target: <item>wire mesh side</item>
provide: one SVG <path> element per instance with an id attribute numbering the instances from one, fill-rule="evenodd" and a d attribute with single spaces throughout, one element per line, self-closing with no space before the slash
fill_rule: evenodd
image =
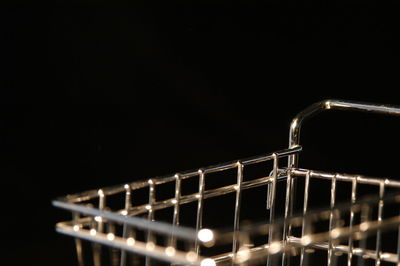
<path id="1" fill-rule="evenodd" d="M 188 172 L 175 174 L 171 177 L 153 178 L 143 182 L 136 182 L 116 187 L 97 190 L 95 198 L 93 192 L 68 197 L 63 200 L 54 201 L 54 205 L 71 211 L 75 216 L 72 221 L 58 224 L 58 231 L 91 242 L 93 257 L 90 262 L 94 265 L 134 265 L 129 259 L 132 253 L 137 253 L 146 258 L 135 265 L 152 265 L 155 259 L 171 263 L 200 265 L 205 266 L 230 264 L 249 265 L 263 263 L 270 265 L 311 265 L 316 263 L 330 265 L 370 265 L 372 260 L 376 266 L 382 263 L 397 263 L 399 244 L 394 251 L 386 248 L 383 234 L 389 230 L 398 232 L 399 223 L 398 211 L 394 212 L 389 210 L 398 210 L 399 197 L 394 196 L 391 201 L 386 195 L 388 190 L 398 191 L 400 182 L 389 179 L 343 174 L 338 174 L 301 169 L 279 169 L 279 163 L 298 149 L 275 153 Z M 233 216 L 229 223 L 229 234 L 204 228 L 204 222 L 207 200 L 223 197 L 227 195 L 233 195 Z M 262 215 L 263 219 L 262 225 L 247 226 L 241 214 L 248 204 L 243 193 L 254 190 L 261 188 L 266 200 Z M 326 184 L 327 191 L 323 196 L 329 200 L 329 209 L 315 212 L 315 206 L 310 205 L 310 197 L 317 192 L 312 185 L 317 179 Z M 212 173 L 224 173 L 234 169 L 236 181 L 232 184 L 208 188 L 206 184 Z M 266 175 L 258 178 L 245 179 L 249 166 L 267 161 L 271 162 L 270 169 L 264 169 Z M 181 223 L 184 208 L 190 205 L 194 207 L 194 223 L 191 229 Z M 362 201 L 360 193 L 364 184 L 375 188 L 376 200 Z M 157 197 L 160 185 L 172 184 L 171 197 L 163 199 Z M 164 210 L 171 210 L 171 221 L 167 223 L 157 221 L 156 213 Z M 182 193 L 182 183 L 192 179 L 196 181 L 195 190 L 189 193 Z M 135 193 L 141 190 L 146 191 L 146 203 L 135 201 Z M 77 240 L 78 261 L 85 261 L 81 242 Z M 111 207 L 112 197 L 120 195 L 120 209 Z M 349 184 L 349 194 L 345 197 L 339 195 L 343 192 L 340 188 L 343 183 Z M 300 212 L 302 216 L 292 217 L 290 207 Z M 291 187 L 294 180 L 301 181 L 303 186 Z M 104 262 L 104 253 L 108 253 L 109 264 Z M 290 196 L 296 188 L 296 197 L 294 201 Z M 227 245 L 229 250 L 219 248 Z"/>
<path id="2" fill-rule="evenodd" d="M 383 250 L 381 246 L 383 240 L 379 238 L 379 233 L 392 234 L 397 235 L 400 222 L 400 217 L 397 211 L 385 217 L 380 216 L 380 205 L 389 206 L 398 210 L 400 206 L 400 194 L 394 194 L 386 196 L 362 199 L 351 204 L 339 204 L 331 208 L 309 212 L 303 215 L 275 220 L 273 224 L 257 223 L 242 227 L 240 233 L 241 244 L 236 254 L 226 253 L 212 258 L 220 265 L 225 265 L 246 263 L 250 265 L 259 265 L 267 262 L 271 265 L 280 265 L 283 261 L 283 254 L 286 254 L 286 262 L 290 261 L 295 265 L 366 265 L 367 260 L 369 266 L 373 260 L 376 265 L 383 263 L 397 264 L 399 262 L 398 245 L 395 252 Z M 251 245 L 260 235 L 272 238 L 271 242 L 257 246 Z M 287 224 L 291 224 L 293 233 L 284 242 L 281 237 Z M 371 242 L 368 249 L 362 242 L 370 237 L 381 242 L 371 248 Z M 322 261 L 311 257 L 318 251 L 324 252 L 328 260 Z M 233 233 L 228 233 L 219 236 L 218 242 L 229 241 Z M 377 214 L 375 219 L 366 219 L 365 215 L 375 209 Z M 321 223 L 330 224 L 331 230 L 325 230 L 321 228 Z M 343 222 L 352 217 L 352 222 Z M 338 257 L 342 258 L 339 263 Z"/>
<path id="3" fill-rule="evenodd" d="M 103 265 L 101 257 L 105 245 L 112 247 L 111 252 L 112 256 L 111 265 L 127 265 L 128 251 L 138 253 L 146 256 L 145 265 L 152 265 L 151 257 L 155 257 L 174 263 L 197 264 L 203 259 L 201 245 L 211 247 L 213 240 L 202 241 L 197 235 L 203 228 L 203 217 L 204 201 L 230 194 L 236 195 L 234 205 L 233 230 L 236 232 L 230 241 L 231 250 L 235 255 L 239 250 L 239 235 L 241 224 L 240 214 L 242 191 L 265 186 L 276 183 L 278 179 L 285 180 L 284 176 L 278 175 L 278 158 L 286 158 L 291 154 L 299 152 L 302 148 L 298 147 L 294 149 L 285 150 L 241 160 L 203 168 L 196 171 L 178 173 L 172 176 L 163 177 L 106 188 L 68 196 L 54 202 L 55 206 L 63 208 L 80 215 L 81 219 L 75 220 L 73 224 L 63 223 L 58 224 L 58 231 L 67 234 L 93 242 L 93 265 L 98 266 Z M 224 173 L 232 169 L 236 171 L 236 181 L 232 184 L 219 186 L 206 190 L 205 181 L 211 173 Z M 272 169 L 265 169 L 265 174 L 259 178 L 248 180 L 243 180 L 243 171 L 247 166 L 261 163 L 273 160 Z M 195 224 L 192 229 L 187 230 L 180 223 L 182 206 L 197 203 L 195 218 Z M 155 218 L 154 213 L 168 209 L 173 209 L 172 218 L 168 226 L 152 225 Z M 159 186 L 170 183 L 174 185 L 174 194 L 171 198 L 159 199 L 155 196 Z M 182 181 L 198 178 L 198 190 L 193 193 L 182 195 Z M 135 196 L 136 191 L 147 189 L 148 202 L 137 204 Z M 122 204 L 117 207 L 112 206 L 110 198 L 120 196 L 119 200 Z M 138 230 L 143 231 L 145 235 L 142 241 L 138 241 Z M 157 235 L 162 234 L 165 239 L 157 242 Z M 191 238 L 184 236 L 187 231 L 191 232 Z M 149 253 L 149 248 L 158 252 Z M 83 261 L 82 252 L 79 261 Z M 273 172 L 273 177 L 267 174 Z M 185 238 L 184 243 L 179 238 Z M 121 252 L 116 255 L 116 250 Z M 270 195 L 268 201 L 272 201 Z M 118 243 L 117 247 L 113 243 Z"/>

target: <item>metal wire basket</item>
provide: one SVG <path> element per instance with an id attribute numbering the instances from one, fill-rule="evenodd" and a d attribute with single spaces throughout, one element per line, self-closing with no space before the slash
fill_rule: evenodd
<path id="1" fill-rule="evenodd" d="M 400 182 L 392 179 L 333 173 L 297 168 L 298 155 L 302 148 L 299 144 L 300 127 L 304 120 L 321 111 L 332 109 L 350 110 L 400 115 L 400 108 L 382 105 L 333 100 L 327 100 L 312 105 L 297 115 L 291 123 L 289 148 L 285 150 L 162 177 L 89 191 L 64 197 L 53 201 L 54 206 L 68 210 L 73 214 L 73 220 L 57 223 L 56 231 L 74 237 L 79 265 L 199 265 L 203 266 L 222 265 L 367 265 L 400 264 L 400 236 L 399 232 Z M 309 204 L 313 185 L 321 191 L 326 188 L 325 199 L 329 200 L 326 208 L 315 208 Z M 256 202 L 261 203 L 261 210 L 256 212 L 260 217 L 248 216 L 248 210 L 257 209 Z M 259 176 L 252 176 L 252 167 L 258 167 L 263 174 Z M 225 183 L 209 183 L 217 178 L 227 179 Z M 370 196 L 362 197 L 360 191 L 368 191 Z"/>

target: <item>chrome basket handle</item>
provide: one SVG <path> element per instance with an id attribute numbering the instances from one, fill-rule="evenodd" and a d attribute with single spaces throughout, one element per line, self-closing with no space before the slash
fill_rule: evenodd
<path id="1" fill-rule="evenodd" d="M 360 102 L 341 100 L 333 100 L 324 100 L 313 104 L 297 114 L 293 119 L 291 123 L 290 129 L 289 144 L 289 148 L 294 148 L 299 146 L 300 137 L 300 133 L 302 122 L 311 117 L 323 111 L 333 109 L 349 111 L 356 111 L 376 113 L 394 115 L 400 115 L 400 107 L 387 105 Z M 298 158 L 298 154 L 294 154 L 289 157 L 289 168 L 297 167 Z"/>

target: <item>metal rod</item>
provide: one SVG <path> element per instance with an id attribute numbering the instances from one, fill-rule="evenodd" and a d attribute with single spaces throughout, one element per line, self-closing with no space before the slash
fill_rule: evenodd
<path id="1" fill-rule="evenodd" d="M 357 182 L 357 175 L 354 180 L 353 178 L 351 192 L 351 201 L 350 214 L 349 229 L 352 230 L 354 222 L 354 203 L 356 202 Z M 348 241 L 349 251 L 348 255 L 347 264 L 349 266 L 351 266 L 352 259 L 353 253 L 353 234 L 350 234 L 349 237 Z"/>
<path id="2" fill-rule="evenodd" d="M 380 225 L 382 222 L 383 211 L 384 203 L 383 199 L 385 191 L 385 182 L 386 181 L 382 180 L 379 187 L 379 196 L 378 215 L 378 224 Z M 375 265 L 378 266 L 381 264 L 381 230 L 378 226 L 376 240 L 376 258 Z"/>
<path id="3" fill-rule="evenodd" d="M 234 185 L 230 185 L 214 189 L 206 190 L 204 192 L 204 199 L 206 199 L 228 194 L 231 193 L 236 192 L 235 188 L 236 184 L 232 184 Z M 265 185 L 272 182 L 272 177 L 265 177 L 247 181 L 242 181 L 242 190 L 250 189 L 253 188 Z M 169 199 L 160 202 L 156 202 L 153 209 L 158 210 L 169 207 L 174 206 L 174 199 Z M 193 194 L 181 196 L 180 205 L 181 205 L 193 202 L 198 201 L 198 193 Z M 140 205 L 142 206 L 137 206 L 133 208 L 129 211 L 129 215 L 136 215 L 141 214 L 147 212 L 145 208 L 146 205 Z M 282 181 L 286 180 L 287 176 L 278 176 L 276 181 Z"/>
<path id="4" fill-rule="evenodd" d="M 370 250 L 359 248 L 354 248 L 353 251 L 353 255 L 359 256 L 362 257 L 364 256 L 368 258 L 376 260 L 376 251 L 374 250 Z M 395 263 L 397 262 L 397 255 L 393 253 L 389 253 L 384 252 L 386 253 L 382 253 L 382 259 L 380 260 L 388 262 Z M 309 244 L 309 248 L 314 248 L 323 250 L 327 250 L 329 247 L 329 243 L 325 242 L 313 242 Z M 336 245 L 334 248 L 334 252 L 347 253 L 349 252 L 349 247 L 346 245 Z M 301 245 L 301 240 L 295 237 L 291 237 L 290 236 L 289 241 L 293 244 Z"/>
<path id="5" fill-rule="evenodd" d="M 290 129 L 289 144 L 289 148 L 294 148 L 299 146 L 300 140 L 300 133 L 302 124 L 306 119 L 310 118 L 319 113 L 326 110 L 331 110 L 335 109 L 342 110 L 358 111 L 376 113 L 392 115 L 400 115 L 400 107 L 367 103 L 359 102 L 348 101 L 338 100 L 323 100 L 325 101 L 318 102 L 308 107 L 296 115 L 293 119 L 291 123 Z M 293 153 L 289 158 L 288 168 L 297 168 L 298 155 Z"/>
<path id="6" fill-rule="evenodd" d="M 111 241 L 108 239 L 104 241 L 106 235 L 101 233 L 96 234 L 95 236 L 91 235 L 89 230 L 81 229 L 76 232 L 73 228 L 73 223 L 66 222 L 64 223 L 59 223 L 56 228 L 59 233 L 66 234 L 71 236 L 89 240 L 93 242 L 128 250 L 144 255 L 155 256 L 162 255 L 161 253 L 153 254 L 152 250 L 148 249 L 143 250 L 143 249 L 138 250 L 136 249 L 138 241 L 131 243 L 127 240 L 121 242 L 122 238 L 118 237 Z M 311 228 L 311 222 L 306 222 L 307 228 L 306 233 L 311 241 L 306 243 L 303 242 L 302 239 L 291 236 L 287 240 L 292 244 L 296 244 L 300 247 L 305 246 L 327 250 L 329 244 L 322 239 L 328 239 L 329 232 L 319 233 L 313 235 L 307 230 Z M 385 219 L 380 225 L 377 221 L 370 221 L 367 226 L 369 231 L 375 231 L 379 228 L 386 229 L 399 226 L 400 222 L 400 215 Z M 351 231 L 347 228 L 340 228 L 339 236 L 342 238 L 347 236 L 350 234 L 355 234 L 359 232 L 364 232 L 363 226 L 358 225 L 353 227 L 353 231 Z M 376 250 L 370 251 L 359 248 L 355 248 L 353 251 L 354 255 L 360 256 L 365 255 L 372 259 L 376 259 Z M 385 252 L 381 254 L 381 261 L 397 262 L 398 256 L 395 254 Z M 335 246 L 334 251 L 345 253 L 349 252 L 348 246 Z M 284 246 L 278 239 L 277 243 L 280 248 L 280 252 L 282 252 L 292 245 Z M 274 234 L 277 235 L 280 229 L 274 223 Z M 264 249 L 269 249 L 269 245 L 263 245 L 257 250 Z M 261 253 L 257 253 L 261 256 L 268 256 L 268 251 Z M 168 259 L 165 254 L 159 259 L 164 259 L 171 260 L 171 258 Z M 155 246 L 155 250 L 159 250 L 157 246 Z M 232 259 L 232 253 L 230 253 L 230 259 Z M 200 257 L 193 257 L 193 259 L 198 258 Z M 254 258 L 252 254 L 250 258 Z M 256 249 L 255 247 L 250 250 Z M 182 264 L 186 264 L 184 261 Z"/>
<path id="7" fill-rule="evenodd" d="M 153 205 L 155 201 L 155 185 L 153 180 L 151 179 L 148 180 L 149 186 L 149 204 L 147 210 L 148 208 L 148 221 L 152 222 L 153 220 L 154 222 L 154 214 Z M 148 230 L 147 233 L 147 246 L 150 250 L 152 246 L 155 245 L 155 241 L 154 236 L 151 230 Z M 145 264 L 146 266 L 150 266 L 152 263 L 152 262 L 149 256 L 146 256 Z"/>
<path id="8" fill-rule="evenodd" d="M 94 265 L 97 266 L 101 266 L 101 258 L 102 248 L 99 244 L 95 243 L 93 245 L 93 255 Z M 103 190 L 99 189 L 97 193 L 98 193 L 99 202 L 98 204 L 98 208 L 100 211 L 104 210 L 106 203 L 106 197 Z M 102 233 L 103 233 L 104 229 L 104 224 L 102 216 L 96 216 L 95 219 L 97 223 L 97 232 Z"/>
<path id="9" fill-rule="evenodd" d="M 361 211 L 360 224 L 362 224 L 366 222 L 369 222 L 371 218 L 371 209 L 369 205 L 367 204 L 362 204 L 361 207 Z M 367 235 L 360 240 L 360 242 L 359 247 L 364 250 L 368 249 L 367 248 Z M 364 266 L 365 264 L 365 259 L 358 259 L 358 266 Z"/>
<path id="10" fill-rule="evenodd" d="M 289 171 L 287 176 L 286 191 L 285 206 L 284 219 L 283 232 L 283 236 L 282 241 L 283 239 L 283 244 L 286 245 L 287 241 L 288 235 L 289 223 L 288 225 L 289 219 L 288 220 L 289 215 L 290 203 L 291 198 L 290 196 L 292 185 L 291 186 L 292 180 L 292 175 Z M 285 266 L 286 264 L 287 251 L 282 254 L 282 266 Z"/>
<path id="11" fill-rule="evenodd" d="M 268 183 L 267 203 L 266 207 L 269 211 L 271 209 L 274 201 L 276 186 L 276 181 L 278 173 L 278 158 L 276 154 L 273 154 L 274 159 L 273 162 L 272 181 L 269 185 Z"/>
<path id="12" fill-rule="evenodd" d="M 110 265 L 115 266 L 119 265 L 118 264 L 118 249 L 113 248 L 115 247 L 111 247 L 109 248 L 110 260 Z M 107 224 L 108 229 L 108 233 L 107 236 L 110 240 L 110 238 L 115 238 L 115 226 L 113 223 L 109 222 Z"/>
<path id="13" fill-rule="evenodd" d="M 331 181 L 331 194 L 330 205 L 331 211 L 330 209 L 329 226 L 329 231 L 333 231 L 332 230 L 336 225 L 336 221 L 334 221 L 334 217 L 333 208 L 335 207 L 336 193 L 336 176 L 334 176 L 334 177 Z M 331 237 L 329 238 L 328 259 L 328 266 L 331 266 L 332 264 L 332 260 L 334 259 L 333 248 L 333 242 Z"/>
<path id="14" fill-rule="evenodd" d="M 173 229 L 173 226 L 167 223 L 159 221 L 153 221 L 153 222 L 137 217 L 131 217 L 132 213 L 127 214 L 130 216 L 127 216 L 112 212 L 104 210 L 100 210 L 93 208 L 76 204 L 60 202 L 53 202 L 53 204 L 61 208 L 74 210 L 81 213 L 86 215 L 95 216 L 95 221 L 98 217 L 102 217 L 110 221 L 116 222 L 121 224 L 125 223 L 130 226 L 145 230 L 149 229 L 156 233 L 165 234 L 169 235 Z M 182 239 L 193 240 L 196 238 L 197 234 L 192 228 L 182 227 L 175 232 L 175 236 Z M 154 207 L 153 210 L 157 210 Z"/>
<path id="15" fill-rule="evenodd" d="M 196 232 L 200 232 L 199 231 L 202 227 L 203 206 L 204 193 L 205 187 L 205 175 L 203 170 L 201 168 L 199 171 L 198 169 L 199 179 L 199 183 L 198 202 L 197 210 L 196 223 Z M 195 251 L 198 255 L 200 251 L 200 246 L 197 238 L 196 237 L 195 244 Z"/>
<path id="16" fill-rule="evenodd" d="M 59 201 L 53 201 L 54 206 L 75 212 L 79 212 L 86 215 L 97 216 L 101 216 L 109 220 L 123 224 L 124 223 L 137 228 L 145 229 L 150 229 L 156 233 L 170 234 L 173 229 L 172 225 L 159 221 L 150 223 L 147 221 L 137 217 L 132 216 L 146 212 L 145 206 L 139 206 L 130 210 L 128 217 L 106 211 L 101 211 L 97 209 L 82 205 Z M 236 191 L 234 187 L 236 185 L 230 185 L 219 188 L 210 190 L 204 192 L 204 199 L 227 194 Z M 254 180 L 242 182 L 242 190 L 256 187 L 268 184 L 273 181 L 271 177 L 265 177 Z M 175 236 L 184 239 L 196 239 L 196 232 L 185 227 L 182 227 L 175 232 Z M 315 178 L 321 178 L 330 180 L 336 175 L 317 171 L 310 172 L 310 177 Z M 155 203 L 152 209 L 156 210 L 173 206 L 173 199 Z M 197 192 L 196 194 L 181 196 L 181 204 L 184 204 L 198 200 Z M 356 176 L 349 175 L 337 174 L 337 180 L 344 181 L 352 181 Z M 373 179 L 369 179 L 366 177 L 358 177 L 358 183 L 373 184 L 373 185 L 377 184 Z M 290 171 L 297 176 L 306 176 L 308 170 L 300 169 L 295 169 Z M 392 180 L 385 179 L 386 186 L 398 187 L 399 182 Z M 277 181 L 286 180 L 287 176 L 278 176 Z M 370 180 L 370 182 L 366 182 L 366 180 Z"/>
<path id="17" fill-rule="evenodd" d="M 86 201 L 98 197 L 98 190 L 91 190 L 58 198 L 54 201 L 61 201 L 75 203 Z M 227 162 L 215 165 L 213 165 L 203 168 L 204 174 L 210 173 L 217 172 L 225 170 L 232 169 L 236 167 L 237 160 L 235 161 Z M 244 166 L 263 162 L 268 161 L 273 159 L 273 153 L 268 153 L 243 159 L 241 162 Z M 124 184 L 110 187 L 102 188 L 103 193 L 107 196 L 112 195 L 123 192 L 125 191 Z M 275 152 L 279 158 L 285 157 L 295 153 L 299 152 L 303 149 L 299 146 L 296 147 Z M 175 179 L 175 175 L 168 176 L 164 176 L 160 177 L 152 178 L 156 185 L 174 181 Z M 149 186 L 148 181 L 137 181 L 129 183 L 132 190 L 144 188 Z M 182 180 L 187 178 L 194 177 L 198 175 L 198 170 L 191 170 L 180 174 Z"/>
<path id="18" fill-rule="evenodd" d="M 84 266 L 84 261 L 82 247 L 82 243 L 80 239 L 79 238 L 75 238 L 75 244 L 77 257 L 78 263 L 79 266 Z M 77 224 L 77 222 L 79 219 L 79 213 L 75 213 L 77 212 L 73 213 L 73 219 Z M 76 225 L 79 229 L 80 227 L 80 225 L 76 224 L 75 223 L 74 228 Z"/>
<path id="19" fill-rule="evenodd" d="M 125 204 L 124 208 L 125 214 L 126 216 L 128 213 L 128 211 L 131 207 L 131 189 L 129 185 L 127 184 L 123 187 L 125 187 Z M 120 265 L 121 266 L 126 266 L 126 256 L 127 258 L 126 252 L 125 250 L 121 250 Z M 122 233 L 123 238 L 127 239 L 129 235 L 129 231 L 128 226 L 125 222 L 123 225 L 123 235 Z"/>
<path id="20" fill-rule="evenodd" d="M 261 258 L 269 255 L 269 245 L 261 245 L 256 247 L 250 248 L 249 251 L 251 253 L 250 258 L 254 259 Z M 361 257 L 365 257 L 376 260 L 377 259 L 377 255 L 375 250 L 369 250 L 361 248 L 353 248 L 353 255 Z M 217 262 L 225 266 L 224 262 L 230 261 L 233 257 L 233 253 L 229 252 L 212 257 Z M 329 242 L 316 242 L 312 241 L 306 245 L 308 248 L 312 248 L 324 250 L 329 250 Z M 398 258 L 397 254 L 386 252 L 381 254 L 381 260 L 387 262 L 396 263 Z M 350 252 L 350 249 L 348 245 L 335 245 L 333 248 L 333 252 L 344 253 L 346 254 Z M 287 239 L 289 243 L 296 246 L 303 247 L 303 242 L 301 238 L 291 236 Z M 282 252 L 290 247 L 284 245 L 282 241 L 280 244 L 283 249 Z M 400 221 L 398 217 L 395 217 L 393 223 L 397 225 Z M 311 222 L 310 221 L 306 224 L 309 230 Z M 274 229 L 275 233 L 277 231 L 275 227 Z M 309 265 L 308 263 L 304 265 Z"/>
<path id="21" fill-rule="evenodd" d="M 317 178 L 331 180 L 335 175 L 338 182 L 339 181 L 353 182 L 353 180 L 357 178 L 357 183 L 362 184 L 376 185 L 380 186 L 380 185 L 383 181 L 386 187 L 391 187 L 400 188 L 400 181 L 395 180 L 391 179 L 386 179 L 369 177 L 357 175 L 344 174 L 336 173 L 331 173 L 320 171 L 316 171 L 312 170 L 312 176 L 310 177 Z M 304 169 L 292 169 L 290 170 L 294 175 L 299 176 L 305 176 L 308 170 Z"/>
<path id="22" fill-rule="evenodd" d="M 240 224 L 240 215 L 241 195 L 241 189 L 243 178 L 243 166 L 239 160 L 237 163 L 237 179 L 236 190 L 235 209 L 234 213 L 233 238 L 232 251 L 236 256 L 236 252 L 237 254 L 239 248 L 238 243 L 239 232 Z"/>
<path id="23" fill-rule="evenodd" d="M 269 209 L 269 224 L 272 224 L 274 220 L 275 216 L 275 206 L 276 190 L 276 186 L 278 174 L 279 163 L 277 154 L 273 154 L 274 161 L 273 162 L 272 181 L 269 185 L 268 188 L 269 188 L 268 192 L 267 205 L 267 209 Z M 268 239 L 268 244 L 270 245 L 274 239 L 273 238 L 273 230 L 272 225 L 270 228 L 269 226 Z M 267 260 L 267 266 L 271 266 L 271 259 L 270 255 L 268 255 Z"/>
<path id="24" fill-rule="evenodd" d="M 180 217 L 181 193 L 181 178 L 179 174 L 175 174 L 175 197 L 173 201 L 174 205 L 173 219 L 172 224 L 173 224 L 173 228 L 170 240 L 170 246 L 175 247 L 176 247 L 176 241 L 175 232 L 176 228 L 179 224 Z"/>
<path id="25" fill-rule="evenodd" d="M 166 248 L 162 247 L 156 245 L 149 248 L 148 243 L 143 242 L 138 240 L 132 241 L 132 239 L 124 239 L 117 236 L 111 241 L 107 234 L 101 233 L 97 233 L 95 238 L 91 235 L 89 230 L 82 229 L 78 231 L 74 231 L 72 227 L 64 224 L 57 227 L 57 231 L 64 234 L 90 241 L 106 246 L 112 246 L 116 248 L 125 250 L 129 252 L 133 252 L 144 256 L 148 256 L 160 260 L 167 261 L 167 262 L 172 260 L 177 263 L 185 265 L 189 264 L 194 265 L 200 265 L 201 261 L 203 258 L 199 256 L 188 256 L 188 252 L 183 252 L 176 249 L 175 254 L 172 258 L 166 251 Z M 187 259 L 190 257 L 190 260 Z"/>
<path id="26" fill-rule="evenodd" d="M 308 207 L 308 200 L 309 190 L 310 176 L 310 172 L 309 170 L 306 174 L 305 179 L 304 193 L 303 210 L 302 225 L 302 229 L 301 236 L 304 237 L 307 232 L 306 231 L 306 215 Z M 309 255 L 305 254 L 305 249 L 303 246 L 301 249 L 300 266 L 303 266 L 306 261 L 308 256 Z M 308 263 L 307 263 L 304 265 L 308 265 Z"/>

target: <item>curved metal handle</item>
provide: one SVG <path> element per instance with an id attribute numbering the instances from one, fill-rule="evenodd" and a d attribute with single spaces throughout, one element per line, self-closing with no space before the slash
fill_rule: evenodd
<path id="1" fill-rule="evenodd" d="M 297 114 L 293 119 L 291 123 L 290 129 L 289 144 L 289 148 L 293 148 L 299 146 L 300 137 L 300 133 L 302 122 L 311 117 L 323 111 L 333 109 L 354 111 L 358 111 L 376 113 L 386 114 L 393 115 L 400 115 L 400 107 L 386 105 L 367 103 L 350 101 L 338 100 L 323 100 L 325 101 L 318 102 L 308 107 L 302 111 Z M 297 167 L 297 154 L 289 156 L 289 167 Z"/>

